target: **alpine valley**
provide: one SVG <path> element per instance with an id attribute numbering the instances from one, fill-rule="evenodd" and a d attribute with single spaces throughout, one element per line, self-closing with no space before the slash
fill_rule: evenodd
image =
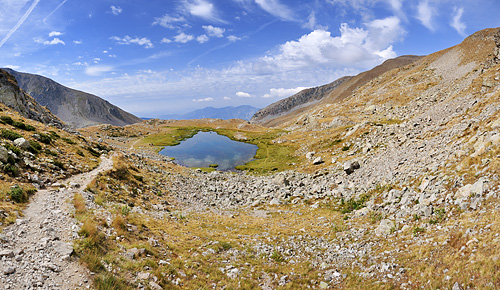
<path id="1" fill-rule="evenodd" d="M 47 78 L 6 69 L 0 70 L 0 229 L 0 289 L 461 289 L 500 289 L 500 283 L 500 44 L 500 27 L 476 32 L 456 46 L 425 56 L 400 56 L 355 76 L 344 77 L 323 86 L 307 89 L 255 112 L 250 121 L 206 115 L 190 120 L 141 120 L 95 96 L 64 87 Z M 213 168 L 188 168 L 177 165 L 171 158 L 157 154 L 163 147 L 176 144 L 200 131 L 213 131 L 237 141 L 258 145 L 258 150 L 253 160 L 230 171 L 218 171 Z"/>

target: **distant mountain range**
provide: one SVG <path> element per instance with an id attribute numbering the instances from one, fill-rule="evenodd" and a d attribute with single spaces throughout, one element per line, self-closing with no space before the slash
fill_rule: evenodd
<path id="1" fill-rule="evenodd" d="M 143 120 L 113 105 L 97 96 L 66 87 L 48 78 L 42 76 L 31 74 L 18 72 L 11 69 L 2 69 L 15 77 L 20 88 L 22 89 L 32 97 L 41 105 L 47 107 L 51 112 L 68 125 L 74 128 L 80 128 L 104 123 L 119 126 L 140 122 Z"/>
<path id="2" fill-rule="evenodd" d="M 208 118 L 215 119 L 237 119 L 250 120 L 252 117 L 259 109 L 248 105 L 236 106 L 238 107 L 229 106 L 220 108 L 208 107 L 190 112 L 182 115 L 178 114 L 163 115 L 158 118 L 160 119 L 177 119 L 175 120 L 198 119 Z"/>

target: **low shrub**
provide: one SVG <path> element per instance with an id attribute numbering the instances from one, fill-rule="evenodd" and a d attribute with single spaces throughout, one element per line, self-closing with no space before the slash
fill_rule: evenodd
<path id="1" fill-rule="evenodd" d="M 30 142 L 29 140 L 30 146 L 29 151 L 35 154 L 38 154 L 42 149 L 42 147 L 38 142 L 30 140 Z"/>
<path id="2" fill-rule="evenodd" d="M 20 130 L 31 131 L 36 131 L 36 128 L 30 125 L 28 125 L 22 122 L 15 121 L 12 125 L 17 128 L 22 129 Z"/>
<path id="3" fill-rule="evenodd" d="M 52 137 L 47 134 L 40 133 L 39 136 L 40 134 L 40 139 L 39 141 L 46 144 L 50 144 L 52 141 Z"/>
<path id="4" fill-rule="evenodd" d="M 0 120 L 2 123 L 12 125 L 14 122 L 12 118 L 8 116 L 0 116 Z"/>
<path id="5" fill-rule="evenodd" d="M 30 196 L 34 194 L 37 191 L 34 189 L 23 189 L 17 185 L 13 187 L 12 187 L 9 193 L 11 200 L 17 203 L 24 203 L 28 201 Z"/>
<path id="6" fill-rule="evenodd" d="M 23 138 L 24 137 L 20 134 L 16 132 L 11 131 L 7 129 L 3 129 L 1 132 L 0 137 L 4 138 L 5 139 L 11 140 L 11 141 L 15 140 L 19 138 Z"/>
<path id="7" fill-rule="evenodd" d="M 3 170 L 5 173 L 10 175 L 16 177 L 20 175 L 20 171 L 19 170 L 15 165 L 11 164 L 6 164 L 3 169 Z"/>

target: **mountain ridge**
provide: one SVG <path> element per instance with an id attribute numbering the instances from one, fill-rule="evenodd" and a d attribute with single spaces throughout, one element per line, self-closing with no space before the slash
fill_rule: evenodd
<path id="1" fill-rule="evenodd" d="M 165 115 L 159 117 L 159 119 L 175 119 L 179 120 L 184 119 L 186 120 L 191 119 L 202 119 L 206 118 L 227 120 L 228 119 L 237 119 L 250 120 L 251 118 L 259 109 L 249 105 L 243 105 L 239 106 L 228 106 L 219 108 L 211 107 L 207 107 L 189 112 L 185 114 Z"/>
<path id="2" fill-rule="evenodd" d="M 46 107 L 68 125 L 75 128 L 80 128 L 104 123 L 113 125 L 122 126 L 143 121 L 141 119 L 125 111 L 103 99 L 97 96 L 87 93 L 66 87 L 46 77 L 38 75 L 18 72 L 11 69 L 3 69 L 15 77 L 20 87 L 33 97 L 37 102 Z"/>

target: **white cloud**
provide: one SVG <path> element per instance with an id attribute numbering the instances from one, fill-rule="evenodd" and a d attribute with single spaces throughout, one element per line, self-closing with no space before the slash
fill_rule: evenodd
<path id="1" fill-rule="evenodd" d="M 85 69 L 85 73 L 90 76 L 101 76 L 104 74 L 108 72 L 111 72 L 114 68 L 110 66 L 99 65 L 97 66 L 92 66 L 88 67 Z"/>
<path id="2" fill-rule="evenodd" d="M 225 28 L 215 27 L 211 25 L 207 25 L 209 26 L 202 26 L 205 31 L 206 31 L 209 36 L 214 37 L 221 38 L 224 36 Z"/>
<path id="3" fill-rule="evenodd" d="M 53 31 L 49 33 L 49 37 L 59 36 L 63 34 L 61 32 Z"/>
<path id="4" fill-rule="evenodd" d="M 450 24 L 460 35 L 464 37 L 467 35 L 465 31 L 466 27 L 466 24 L 462 21 L 462 17 L 464 12 L 464 8 L 462 7 L 460 8 L 455 8 L 454 10 L 454 14 L 452 22 Z"/>
<path id="5" fill-rule="evenodd" d="M 208 98 L 197 99 L 193 99 L 193 102 L 205 102 L 214 101 L 214 99 L 210 97 L 206 97 Z"/>
<path id="6" fill-rule="evenodd" d="M 251 94 L 244 92 L 237 92 L 236 95 L 237 97 L 244 98 L 251 98 L 252 96 Z"/>
<path id="7" fill-rule="evenodd" d="M 272 98 L 276 97 L 281 99 L 287 97 L 291 96 L 305 89 L 307 89 L 307 87 L 298 87 L 296 88 L 289 89 L 279 88 L 271 88 L 269 93 L 262 96 L 264 98 Z"/>
<path id="8" fill-rule="evenodd" d="M 163 38 L 161 41 L 161 43 L 167 43 L 167 44 L 172 42 L 173 41 L 167 38 Z"/>
<path id="9" fill-rule="evenodd" d="M 222 99 L 227 100 L 231 100 L 231 98 L 226 96 Z"/>
<path id="10" fill-rule="evenodd" d="M 65 45 L 65 42 L 59 39 L 60 38 L 55 38 L 49 41 L 48 40 L 44 40 L 40 38 L 36 38 L 33 40 L 37 43 L 39 43 L 45 45 L 55 45 L 60 44 Z"/>
<path id="11" fill-rule="evenodd" d="M 76 40 L 74 41 L 73 42 L 73 43 L 79 45 L 83 43 L 83 41 L 79 40 L 80 41 Z"/>
<path id="12" fill-rule="evenodd" d="M 151 41 L 147 38 L 139 38 L 137 37 L 133 38 L 127 35 L 126 36 L 122 38 L 115 36 L 114 36 L 109 39 L 116 41 L 118 44 L 125 45 L 135 44 L 143 46 L 146 48 L 153 48 L 154 46 Z"/>
<path id="13" fill-rule="evenodd" d="M 209 39 L 210 38 L 206 35 L 201 35 L 197 37 L 197 41 L 200 43 L 204 43 L 208 41 Z"/>
<path id="14" fill-rule="evenodd" d="M 192 35 L 188 35 L 184 33 L 181 33 L 174 37 L 174 41 L 180 43 L 186 43 L 190 41 L 194 40 L 194 36 Z"/>
<path id="15" fill-rule="evenodd" d="M 270 14 L 275 16 L 284 20 L 294 20 L 294 14 L 292 10 L 285 5 L 279 2 L 281 1 L 278 0 L 255 0 L 256 3 L 264 10 Z"/>
<path id="16" fill-rule="evenodd" d="M 121 7 L 117 6 L 111 6 L 111 13 L 115 15 L 118 15 L 122 13 L 123 11 L 123 9 Z"/>
<path id="17" fill-rule="evenodd" d="M 153 25 L 159 25 L 165 28 L 170 29 L 174 29 L 177 27 L 173 24 L 175 23 L 184 22 L 187 20 L 185 18 L 181 16 L 179 17 L 173 17 L 167 14 L 163 16 L 158 18 L 155 18 L 155 20 L 153 23 Z"/>
<path id="18" fill-rule="evenodd" d="M 233 35 L 230 35 L 226 38 L 231 42 L 235 42 L 241 40 L 241 38 Z"/>
<path id="19" fill-rule="evenodd" d="M 330 32 L 320 29 L 303 36 L 298 41 L 290 41 L 284 44 L 279 47 L 279 53 L 262 57 L 260 62 L 255 63 L 254 67 L 259 70 L 265 71 L 288 70 L 325 65 L 341 67 L 343 66 L 368 67 L 378 63 L 383 60 L 397 56 L 390 45 L 401 38 L 405 32 L 401 26 L 398 17 L 389 17 L 384 19 L 378 19 L 365 24 L 366 29 L 360 28 L 351 28 L 345 23 L 341 25 L 340 32 L 340 36 L 332 37 Z"/>
<path id="20" fill-rule="evenodd" d="M 199 17 L 208 21 L 214 22 L 225 23 L 225 21 L 219 18 L 218 13 L 213 3 L 205 0 L 199 0 L 187 1 L 184 2 L 185 9 L 193 16 Z"/>
<path id="21" fill-rule="evenodd" d="M 419 3 L 417 9 L 417 14 L 416 18 L 427 28 L 432 31 L 436 31 L 433 23 L 434 12 L 435 13 L 433 8 L 429 5 L 429 1 L 428 0 L 424 0 Z"/>

